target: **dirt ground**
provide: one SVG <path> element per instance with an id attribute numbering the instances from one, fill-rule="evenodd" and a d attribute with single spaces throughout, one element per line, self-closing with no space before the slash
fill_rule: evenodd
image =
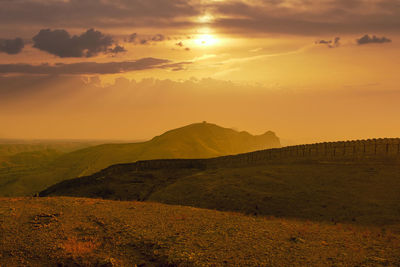
<path id="1" fill-rule="evenodd" d="M 400 266 L 400 233 L 397 227 L 377 227 L 270 217 L 247 216 L 239 213 L 226 212 L 145 202 L 131 202 L 90 199 L 57 197 L 53 198 L 0 198 L 0 266 L 178 266 L 346 266 Z"/>

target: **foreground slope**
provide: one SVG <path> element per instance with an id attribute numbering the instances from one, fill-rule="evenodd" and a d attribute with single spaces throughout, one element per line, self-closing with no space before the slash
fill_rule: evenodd
<path id="1" fill-rule="evenodd" d="M 114 164 L 134 162 L 140 160 L 174 158 L 206 158 L 246 152 L 263 149 L 280 147 L 279 138 L 272 132 L 267 132 L 262 135 L 254 136 L 246 132 L 240 132 L 208 123 L 197 123 L 169 131 L 146 142 L 126 144 L 107 144 L 95 146 L 75 151 L 59 156 L 45 166 L 39 166 L 24 172 L 17 170 L 0 169 L 0 196 L 30 196 L 42 190 L 51 185 L 64 180 L 92 174 Z"/>
<path id="2" fill-rule="evenodd" d="M 171 266 L 178 265 L 189 266 L 220 265 L 237 266 L 400 266 L 400 234 L 388 229 L 368 228 L 347 224 L 318 223 L 307 221 L 254 217 L 239 214 L 186 207 L 165 205 L 153 203 L 111 201 L 69 198 L 21 198 L 17 199 L 0 199 L 0 266 L 114 266 Z"/>

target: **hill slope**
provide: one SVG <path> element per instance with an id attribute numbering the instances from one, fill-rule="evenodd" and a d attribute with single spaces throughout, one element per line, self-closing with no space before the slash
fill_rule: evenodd
<path id="1" fill-rule="evenodd" d="M 257 150 L 280 147 L 280 142 L 278 137 L 272 132 L 268 132 L 262 135 L 254 136 L 246 132 L 239 132 L 212 124 L 206 123 L 197 123 L 173 130 L 169 131 L 146 142 L 127 144 L 108 144 L 90 147 L 65 154 L 57 158 L 45 167 L 41 167 L 28 173 L 7 175 L 3 175 L 4 179 L 0 179 L 0 195 L 7 196 L 24 196 L 31 195 L 42 190 L 51 185 L 64 180 L 92 174 L 114 164 L 135 162 L 139 160 L 177 158 L 206 158 L 232 154 L 242 153 Z"/>
<path id="2" fill-rule="evenodd" d="M 52 150 L 56 151 L 60 153 L 68 153 L 77 150 L 85 148 L 91 146 L 100 144 L 96 141 L 37 141 L 33 141 L 30 144 L 29 141 L 11 140 L 7 142 L 0 140 L 0 157 L 9 156 L 15 155 L 20 153 L 33 152 Z"/>
<path id="3" fill-rule="evenodd" d="M 296 218 L 316 221 L 339 222 L 349 222 L 366 225 L 383 225 L 400 224 L 400 203 L 398 199 L 400 192 L 400 166 L 396 164 L 385 164 L 374 162 L 351 162 L 321 163 L 317 162 L 301 163 L 269 163 L 251 166 L 233 167 L 208 167 L 199 161 L 187 161 L 200 163 L 167 168 L 138 169 L 135 164 L 115 165 L 93 175 L 65 181 L 55 185 L 42 192 L 40 196 L 66 196 L 100 198 L 118 200 L 138 200 L 222 210 L 242 212 L 248 214 L 271 215 L 279 217 Z"/>
<path id="4" fill-rule="evenodd" d="M 259 136 L 253 136 L 246 132 L 238 132 L 234 130 L 207 123 L 197 123 L 169 131 L 147 142 L 130 144 L 119 144 L 103 145 L 89 148 L 77 151 L 67 154 L 60 158 L 54 163 L 53 167 L 61 167 L 72 169 L 75 174 L 70 177 L 88 175 L 114 164 L 123 163 L 131 163 L 139 160 L 162 159 L 187 158 L 207 158 L 233 154 L 243 153 L 263 149 L 280 147 L 279 139 L 272 131 Z"/>
<path id="5" fill-rule="evenodd" d="M 205 266 L 391 266 L 400 266 L 400 235 L 390 229 L 381 229 L 339 224 L 335 225 L 306 221 L 253 217 L 239 214 L 152 203 L 129 202 L 66 198 L 22 198 L 18 199 L 0 199 L 0 266 L 136 266 Z"/>

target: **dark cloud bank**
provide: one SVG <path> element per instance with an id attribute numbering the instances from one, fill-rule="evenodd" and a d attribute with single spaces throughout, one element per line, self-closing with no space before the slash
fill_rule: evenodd
<path id="1" fill-rule="evenodd" d="M 2 0 L 0 3 L 0 24 L 11 25 L 18 27 L 25 25 L 40 27 L 56 27 L 60 28 L 69 27 L 79 28 L 100 27 L 104 28 L 115 27 L 129 27 L 152 26 L 156 27 L 179 26 L 183 24 L 188 23 L 189 19 L 183 19 L 200 14 L 199 7 L 195 6 L 189 0 L 71 0 L 67 1 L 43 0 Z M 181 22 L 173 22 L 179 18 Z"/>
<path id="2" fill-rule="evenodd" d="M 214 13 L 219 15 L 215 21 L 214 25 L 232 32 L 244 33 L 279 33 L 301 35 L 351 34 L 370 31 L 377 32 L 392 32 L 400 33 L 400 5 L 398 0 L 339 0 L 319 1 L 301 0 L 297 1 L 285 0 L 262 1 L 258 0 L 251 0 L 247 1 L 226 1 L 216 2 L 210 5 Z"/>
<path id="3" fill-rule="evenodd" d="M 206 11 L 214 15 L 215 21 L 209 23 L 212 28 L 218 27 L 220 31 L 246 34 L 253 33 L 280 33 L 302 35 L 351 34 L 363 32 L 400 33 L 400 5 L 398 0 L 332 0 L 326 1 L 294 0 L 253 0 L 241 1 L 237 0 L 223 1 L 175 0 L 74 0 L 65 1 L 45 0 L 2 0 L 0 4 L 0 25 L 8 25 L 7 28 L 23 30 L 26 26 L 62 28 L 68 27 L 79 28 L 123 28 L 127 29 L 136 27 L 169 28 L 191 28 L 202 23 L 196 22 L 194 18 L 202 15 Z"/>
<path id="4" fill-rule="evenodd" d="M 144 58 L 134 61 L 112 62 L 103 63 L 89 62 L 66 64 L 59 63 L 54 65 L 44 64 L 40 65 L 22 64 L 0 64 L 0 74 L 34 74 L 57 75 L 69 75 L 92 74 L 114 74 L 135 71 L 154 69 L 168 69 L 174 71 L 183 70 L 185 65 L 190 64 L 190 62 L 179 62 L 175 63 L 165 59 L 149 58 Z"/>

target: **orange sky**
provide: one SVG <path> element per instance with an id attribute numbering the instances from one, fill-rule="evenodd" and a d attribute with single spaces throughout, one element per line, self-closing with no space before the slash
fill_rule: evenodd
<path id="1" fill-rule="evenodd" d="M 325 0 L 317 1 L 295 0 L 200 1 L 166 0 L 104 0 L 21 0 L 0 2 L 0 137 L 19 138 L 71 138 L 146 139 L 174 127 L 205 120 L 257 134 L 269 130 L 275 131 L 281 137 L 295 143 L 376 137 L 399 137 L 400 127 L 397 122 L 400 112 L 397 102 L 400 96 L 398 73 L 400 66 L 400 4 L 395 0 Z"/>

